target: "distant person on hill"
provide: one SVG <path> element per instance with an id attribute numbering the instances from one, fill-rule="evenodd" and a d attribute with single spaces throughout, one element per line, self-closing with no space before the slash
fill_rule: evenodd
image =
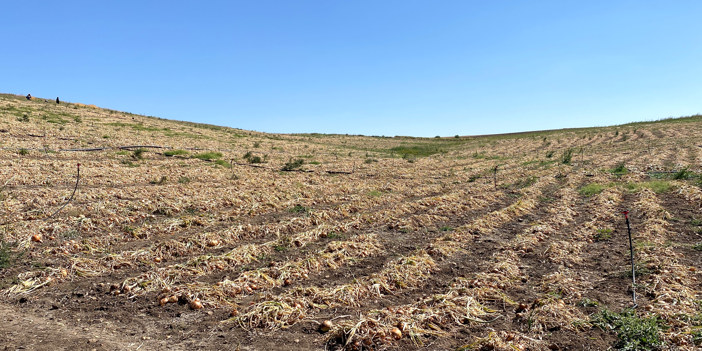
<path id="1" fill-rule="evenodd" d="M 56 99 L 56 104 L 60 104 L 60 101 L 58 96 Z"/>
<path id="2" fill-rule="evenodd" d="M 32 98 L 31 94 L 28 94 L 26 97 L 27 100 L 31 100 Z"/>

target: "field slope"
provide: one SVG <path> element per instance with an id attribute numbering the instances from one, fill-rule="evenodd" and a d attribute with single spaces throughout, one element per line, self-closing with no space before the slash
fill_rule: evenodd
<path id="1" fill-rule="evenodd" d="M 427 138 L 305 134 L 279 135 L 143 116 L 84 105 L 0 94 L 0 345 L 7 349 L 136 350 L 238 350 L 343 349 L 515 350 L 698 349 L 702 341 L 702 195 L 701 184 L 702 116 L 616 126 L 469 137 Z M 633 309 L 628 235 L 623 211 L 629 211 L 635 251 L 637 308 Z"/>

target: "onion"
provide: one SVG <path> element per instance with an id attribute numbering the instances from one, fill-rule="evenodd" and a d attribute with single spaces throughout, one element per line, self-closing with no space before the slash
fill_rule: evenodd
<path id="1" fill-rule="evenodd" d="M 41 235 L 37 234 L 36 234 L 31 237 L 31 241 L 36 242 L 42 242 L 42 238 Z"/>
<path id="2" fill-rule="evenodd" d="M 159 305 L 163 306 L 164 305 L 168 303 L 169 302 L 169 298 L 165 297 L 159 300 Z"/>
<path id="3" fill-rule="evenodd" d="M 399 328 L 395 327 L 391 329 L 390 333 L 394 339 L 401 339 L 402 337 L 402 333 Z"/>
<path id="4" fill-rule="evenodd" d="M 326 320 L 320 324 L 319 329 L 321 332 L 325 333 L 329 331 L 333 326 L 333 325 L 332 321 L 328 320 Z"/>
<path id="5" fill-rule="evenodd" d="M 202 309 L 203 307 L 202 303 L 201 303 L 199 298 L 196 298 L 192 300 L 189 305 L 191 309 L 198 310 L 198 309 Z"/>

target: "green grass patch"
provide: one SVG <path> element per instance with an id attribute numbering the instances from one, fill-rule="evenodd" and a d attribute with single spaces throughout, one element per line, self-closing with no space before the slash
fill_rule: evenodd
<path id="1" fill-rule="evenodd" d="M 601 229 L 597 229 L 594 238 L 595 241 L 605 241 L 611 239 L 613 230 L 609 228 L 605 228 Z"/>
<path id="2" fill-rule="evenodd" d="M 222 153 L 218 152 L 203 152 L 205 153 L 201 153 L 191 156 L 194 158 L 202 160 L 210 161 L 221 158 L 223 156 Z"/>
<path id="3" fill-rule="evenodd" d="M 305 214 L 310 212 L 310 209 L 304 206 L 300 205 L 295 205 L 295 206 L 289 209 L 288 211 L 292 213 Z"/>
<path id="4" fill-rule="evenodd" d="M 605 189 L 608 188 L 606 187 L 608 186 L 597 183 L 591 183 L 589 184 L 584 186 L 578 189 L 578 193 L 583 196 L 587 196 L 588 197 L 596 195 L 600 193 Z"/>
<path id="5" fill-rule="evenodd" d="M 215 164 L 226 168 L 231 168 L 231 164 L 225 160 L 219 159 L 215 161 Z"/>
<path id="6" fill-rule="evenodd" d="M 382 196 L 383 193 L 381 191 L 375 190 L 373 190 L 368 192 L 368 196 L 373 197 L 378 197 Z"/>
<path id="7" fill-rule="evenodd" d="M 437 146 L 429 144 L 423 144 L 419 145 L 411 145 L 399 146 L 393 147 L 389 149 L 390 152 L 398 155 L 404 158 L 420 157 L 424 157 L 429 156 L 440 153 L 445 153 L 445 150 Z"/>
<path id="8" fill-rule="evenodd" d="M 189 152 L 184 150 L 178 149 L 174 150 L 169 150 L 164 152 L 164 155 L 168 157 L 177 156 L 184 156 L 189 154 Z"/>
<path id="9" fill-rule="evenodd" d="M 698 251 L 702 251 L 702 242 L 701 242 L 694 244 L 692 247 L 693 249 Z"/>

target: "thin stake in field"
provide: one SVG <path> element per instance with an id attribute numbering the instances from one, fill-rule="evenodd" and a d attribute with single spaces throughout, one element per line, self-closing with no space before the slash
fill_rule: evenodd
<path id="1" fill-rule="evenodd" d="M 629 211 L 622 211 L 625 217 L 627 228 L 630 247 L 631 270 L 632 278 L 632 290 L 633 308 L 638 307 L 636 300 L 636 294 L 635 289 L 636 285 L 635 278 L 635 270 L 634 253 L 633 242 L 631 233 L 630 222 L 628 215 Z"/>

